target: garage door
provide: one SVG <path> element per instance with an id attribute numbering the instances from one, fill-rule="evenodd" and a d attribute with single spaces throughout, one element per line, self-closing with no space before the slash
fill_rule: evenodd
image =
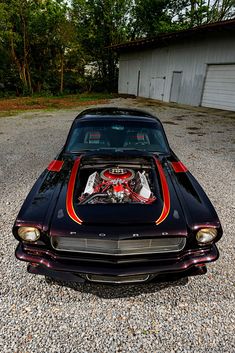
<path id="1" fill-rule="evenodd" d="M 202 101 L 202 106 L 207 107 L 222 109 L 235 111 L 235 65 L 209 65 L 208 68 L 205 84 Z"/>

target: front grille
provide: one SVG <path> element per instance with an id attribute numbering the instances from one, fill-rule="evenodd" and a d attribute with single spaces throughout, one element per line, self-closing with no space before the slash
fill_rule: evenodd
<path id="1" fill-rule="evenodd" d="M 76 252 L 93 254 L 122 256 L 123 255 L 137 255 L 150 254 L 165 253 L 178 252 L 182 250 L 185 246 L 186 242 L 186 238 L 179 237 L 165 238 L 141 239 L 119 240 L 94 239 L 88 238 L 55 237 L 54 237 L 51 240 L 52 247 L 56 250 L 61 251 Z"/>

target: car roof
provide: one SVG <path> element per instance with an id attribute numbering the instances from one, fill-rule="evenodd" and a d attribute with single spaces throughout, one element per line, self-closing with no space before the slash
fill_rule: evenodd
<path id="1" fill-rule="evenodd" d="M 125 108 L 111 107 L 100 107 L 96 108 L 93 108 L 87 109 L 81 112 L 75 119 L 75 121 L 79 120 L 80 121 L 92 121 L 93 119 L 98 120 L 108 120 L 113 118 L 118 120 L 120 119 L 140 121 L 149 122 L 155 122 L 156 124 L 156 121 L 160 123 L 160 120 L 149 113 L 142 110 Z"/>

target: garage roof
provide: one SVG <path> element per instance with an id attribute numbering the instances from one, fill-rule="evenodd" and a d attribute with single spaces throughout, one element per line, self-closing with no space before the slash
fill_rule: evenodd
<path id="1" fill-rule="evenodd" d="M 155 37 L 149 38 L 144 38 L 132 41 L 126 42 L 116 45 L 111 46 L 112 49 L 119 52 L 149 48 L 164 46 L 169 44 L 178 40 L 187 39 L 193 37 L 193 38 L 203 36 L 204 38 L 205 34 L 214 33 L 218 34 L 218 32 L 224 33 L 225 31 L 230 32 L 235 30 L 235 18 L 230 20 L 216 22 L 199 26 L 189 29 L 169 33 L 161 34 Z"/>

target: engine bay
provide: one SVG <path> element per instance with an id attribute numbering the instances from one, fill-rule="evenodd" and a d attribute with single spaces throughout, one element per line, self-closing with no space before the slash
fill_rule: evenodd
<path id="1" fill-rule="evenodd" d="M 99 204 L 132 203 L 151 204 L 156 200 L 156 196 L 153 191 L 154 189 L 152 184 L 149 170 L 137 169 L 131 168 L 124 166 L 112 166 L 100 170 L 98 167 L 96 170 L 89 173 L 85 183 L 85 187 L 82 188 L 82 192 L 78 196 L 79 204 Z"/>

